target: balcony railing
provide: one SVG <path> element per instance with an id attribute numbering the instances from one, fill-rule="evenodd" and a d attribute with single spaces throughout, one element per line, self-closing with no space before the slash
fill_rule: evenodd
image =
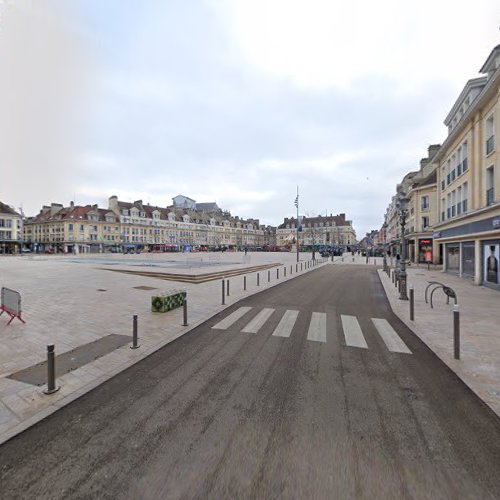
<path id="1" fill-rule="evenodd" d="M 494 151 L 495 147 L 495 136 L 493 135 L 489 137 L 486 142 L 486 153 L 487 155 Z"/>
<path id="2" fill-rule="evenodd" d="M 488 206 L 494 203 L 494 189 L 493 187 L 486 190 L 486 205 Z"/>

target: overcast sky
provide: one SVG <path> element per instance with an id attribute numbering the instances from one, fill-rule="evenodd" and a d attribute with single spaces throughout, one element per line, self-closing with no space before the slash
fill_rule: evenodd
<path id="1" fill-rule="evenodd" d="M 264 223 L 276 225 L 295 213 L 294 201 L 299 184 L 301 214 L 347 213 L 360 239 L 368 230 L 380 227 L 395 186 L 408 171 L 417 169 L 430 144 L 442 142 L 446 136 L 443 120 L 468 79 L 473 78 L 500 37 L 500 5 L 497 0 L 431 0 L 407 1 L 391 0 L 173 0 L 0 0 L 0 200 L 33 215 L 50 202 L 99 203 L 103 208 L 112 194 L 125 201 L 141 200 L 162 206 L 170 205 L 172 196 L 183 193 L 199 202 L 215 201 L 234 215 L 258 218 Z"/>

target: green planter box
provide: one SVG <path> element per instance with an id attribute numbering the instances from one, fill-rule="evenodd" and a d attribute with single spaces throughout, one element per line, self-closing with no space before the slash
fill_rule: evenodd
<path id="1" fill-rule="evenodd" d="M 180 307 L 184 304 L 184 302 L 186 295 L 186 291 L 182 290 L 174 290 L 176 291 L 165 292 L 158 295 L 152 296 L 151 301 L 151 308 L 152 312 L 167 312 L 175 308 Z"/>

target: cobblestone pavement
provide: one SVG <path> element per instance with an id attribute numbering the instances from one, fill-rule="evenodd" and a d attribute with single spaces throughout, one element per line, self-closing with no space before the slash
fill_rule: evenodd
<path id="1" fill-rule="evenodd" d="M 16 319 L 8 327 L 5 313 L 0 319 L 0 444 L 28 427 L 188 331 L 239 299 L 296 276 L 296 255 L 289 253 L 256 253 L 229 252 L 217 253 L 121 255 L 117 254 L 1 257 L 0 262 L 0 285 L 21 292 L 24 325 Z M 11 374 L 46 360 L 46 345 L 55 344 L 56 356 L 110 334 L 131 335 L 133 314 L 138 314 L 140 349 L 132 350 L 125 346 L 58 378 L 59 391 L 49 396 L 43 393 L 43 388 L 6 378 Z M 259 272 L 259 287 L 256 272 L 247 274 L 247 291 L 243 290 L 243 274 L 230 278 L 230 296 L 226 297 L 225 306 L 221 305 L 221 279 L 199 284 L 181 283 L 122 273 L 110 272 L 106 269 L 144 270 L 188 274 L 198 274 L 250 267 L 270 263 L 280 263 L 280 279 L 276 279 L 276 269 L 271 270 L 269 283 L 267 270 Z M 180 288 L 187 291 L 189 308 L 188 315 L 189 327 L 183 327 L 182 308 L 165 313 L 151 313 L 151 296 L 156 293 Z M 301 254 L 298 269 L 304 273 L 314 268 L 305 266 L 311 254 Z M 284 277 L 284 265 L 288 276 Z"/>

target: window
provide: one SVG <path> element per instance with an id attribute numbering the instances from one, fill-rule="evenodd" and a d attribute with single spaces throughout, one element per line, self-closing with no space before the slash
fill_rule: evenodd
<path id="1" fill-rule="evenodd" d="M 421 210 L 428 210 L 429 208 L 429 196 L 427 195 L 421 197 Z"/>
<path id="2" fill-rule="evenodd" d="M 462 187 L 462 212 L 465 213 L 467 212 L 468 208 L 467 198 L 468 196 L 468 184 L 469 183 L 465 182 Z"/>
<path id="3" fill-rule="evenodd" d="M 70 230 L 68 231 L 73 231 L 73 224 L 69 224 L 68 229 Z"/>
<path id="4" fill-rule="evenodd" d="M 494 123 L 494 119 L 491 115 L 486 121 L 486 155 L 488 155 L 492 153 L 495 149 Z"/>
<path id="5" fill-rule="evenodd" d="M 462 172 L 465 172 L 468 168 L 468 158 L 467 141 L 462 144 L 462 159 L 463 157 L 462 164 Z"/>
<path id="6" fill-rule="evenodd" d="M 428 216 L 424 216 L 423 218 L 422 216 L 422 230 L 424 231 L 428 230 L 429 226 L 429 218 Z"/>
<path id="7" fill-rule="evenodd" d="M 486 170 L 486 205 L 488 206 L 494 203 L 494 167 L 492 166 Z"/>

